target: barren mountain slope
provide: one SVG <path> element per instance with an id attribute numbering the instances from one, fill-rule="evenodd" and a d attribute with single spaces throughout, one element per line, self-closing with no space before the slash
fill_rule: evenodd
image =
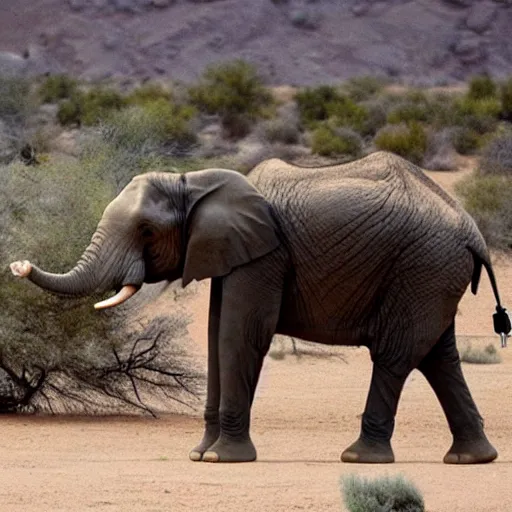
<path id="1" fill-rule="evenodd" d="M 169 78 L 187 81 L 194 80 L 209 63 L 241 57 L 256 64 L 271 83 L 304 84 L 326 83 L 355 75 L 375 73 L 400 77 L 412 82 L 442 83 L 456 81 L 476 72 L 489 71 L 496 75 L 512 74 L 512 45 L 508 33 L 512 18 L 512 9 L 507 1 L 477 0 L 342 0 L 219 0 L 213 1 L 167 0 L 1 0 L 0 5 L 0 49 L 21 54 L 29 48 L 31 57 L 24 63 L 31 69 L 59 69 L 91 78 L 118 77 L 142 78 L 162 75 Z M 0 73 L 3 64 L 11 56 L 0 54 Z"/>

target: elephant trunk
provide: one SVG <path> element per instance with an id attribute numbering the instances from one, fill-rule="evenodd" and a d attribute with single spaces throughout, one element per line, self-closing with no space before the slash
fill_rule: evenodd
<path id="1" fill-rule="evenodd" d="M 93 240 L 80 259 L 76 266 L 66 273 L 62 274 L 50 273 L 43 270 L 34 265 L 28 277 L 36 285 L 52 293 L 76 297 L 89 295 L 98 290 L 100 283 L 100 259 L 97 253 L 98 248 L 96 242 L 93 237 Z"/>
<path id="2" fill-rule="evenodd" d="M 89 295 L 97 292 L 102 293 L 127 284 L 140 286 L 144 278 L 143 262 L 132 254 L 130 260 L 128 255 L 124 251 L 120 251 L 119 244 L 106 242 L 110 238 L 99 227 L 91 242 L 74 268 L 64 274 L 47 273 L 34 265 L 28 277 L 37 286 L 54 293 L 76 297 Z M 124 254 L 120 258 L 119 254 Z"/>

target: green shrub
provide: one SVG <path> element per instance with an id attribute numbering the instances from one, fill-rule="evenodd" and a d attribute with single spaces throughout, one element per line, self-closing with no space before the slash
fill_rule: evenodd
<path id="1" fill-rule="evenodd" d="M 407 123 L 413 121 L 424 122 L 429 120 L 429 109 L 427 104 L 423 103 L 406 101 L 397 105 L 390 110 L 387 116 L 387 122 L 390 124 L 394 124 Z"/>
<path id="2" fill-rule="evenodd" d="M 210 67 L 205 71 L 199 84 L 190 88 L 188 92 L 191 100 L 198 108 L 206 113 L 219 115 L 226 135 L 235 138 L 245 135 L 252 124 L 257 118 L 264 117 L 273 104 L 272 96 L 263 84 L 254 67 L 243 61 L 239 60 L 232 63 L 223 64 L 216 67 Z"/>
<path id="3" fill-rule="evenodd" d="M 64 74 L 59 74 L 57 75 L 51 75 L 46 78 L 39 88 L 39 93 L 44 104 L 45 103 L 54 103 L 62 99 L 67 99 L 71 98 L 76 94 L 78 85 L 77 81 Z"/>
<path id="4" fill-rule="evenodd" d="M 456 151 L 460 154 L 465 155 L 472 154 L 480 147 L 481 141 L 481 136 L 475 131 L 467 127 L 453 127 L 451 134 L 451 141 Z"/>
<path id="5" fill-rule="evenodd" d="M 331 104 L 329 110 L 329 117 L 336 126 L 351 128 L 359 133 L 364 133 L 369 114 L 363 106 L 357 104 L 346 97 L 341 96 L 338 101 Z"/>
<path id="6" fill-rule="evenodd" d="M 301 120 L 307 127 L 319 121 L 323 121 L 328 119 L 332 112 L 333 105 L 339 101 L 341 97 L 335 87 L 324 85 L 313 88 L 307 88 L 300 91 L 296 94 L 295 99 L 298 105 Z"/>
<path id="7" fill-rule="evenodd" d="M 60 123 L 64 125 L 71 124 L 76 124 L 93 125 L 98 123 L 113 112 L 126 106 L 126 101 L 121 94 L 113 89 L 98 87 L 94 87 L 85 93 L 77 92 L 69 99 L 60 104 L 57 116 Z"/>
<path id="8" fill-rule="evenodd" d="M 57 118 L 59 122 L 62 126 L 75 125 L 81 125 L 81 109 L 80 102 L 75 99 L 68 99 L 60 103 L 57 113 Z"/>
<path id="9" fill-rule="evenodd" d="M 147 83 L 135 89 L 126 97 L 126 101 L 128 104 L 143 105 L 157 101 L 162 99 L 171 102 L 173 98 L 172 92 L 166 89 L 163 85 L 156 83 Z"/>
<path id="10" fill-rule="evenodd" d="M 416 164 L 420 164 L 424 156 L 427 145 L 427 136 L 422 126 L 416 122 L 412 122 L 408 124 L 404 124 L 387 126 L 379 130 L 374 140 L 375 145 L 378 149 L 393 152 L 407 159 Z"/>
<path id="11" fill-rule="evenodd" d="M 113 89 L 109 89 L 100 87 L 94 87 L 84 94 L 79 96 L 81 107 L 81 120 L 84 125 L 92 125 L 97 124 L 100 120 L 105 118 L 113 111 L 119 110 L 127 104 L 121 94 Z"/>
<path id="12" fill-rule="evenodd" d="M 499 99 L 490 97 L 481 99 L 474 99 L 469 97 L 465 97 L 458 100 L 454 103 L 452 114 L 452 123 L 460 126 L 464 126 L 473 130 L 480 134 L 484 134 L 492 131 L 496 128 L 501 111 L 501 104 Z"/>
<path id="13" fill-rule="evenodd" d="M 461 352 L 460 357 L 461 361 L 465 363 L 474 364 L 497 364 L 502 362 L 502 357 L 496 349 L 494 345 L 490 344 L 483 348 L 476 348 L 468 343 Z"/>
<path id="14" fill-rule="evenodd" d="M 351 100 L 358 102 L 367 101 L 381 92 L 386 84 L 387 80 L 383 77 L 369 76 L 362 76 L 358 77 L 354 77 L 344 82 L 343 89 Z"/>
<path id="15" fill-rule="evenodd" d="M 324 156 L 332 156 L 347 155 L 356 157 L 361 153 L 362 147 L 362 142 L 360 136 L 351 130 L 346 128 L 334 128 L 328 125 L 324 124 L 316 129 L 313 133 L 312 144 L 312 152 Z"/>
<path id="16" fill-rule="evenodd" d="M 407 480 L 403 476 L 391 477 L 382 477 L 372 480 L 352 475 L 341 478 L 340 483 L 345 505 L 350 512 L 375 512 L 379 511 L 394 512 L 425 512 L 425 506 L 423 498 L 420 492 L 413 483 Z"/>
<path id="17" fill-rule="evenodd" d="M 297 102 L 302 123 L 306 126 L 313 128 L 319 122 L 331 119 L 334 124 L 338 126 L 342 126 L 351 128 L 359 132 L 363 132 L 368 118 L 368 113 L 364 106 L 359 105 L 346 96 L 339 93 L 334 87 L 324 85 L 314 88 L 308 88 L 297 93 L 295 98 Z"/>
<path id="18" fill-rule="evenodd" d="M 429 121 L 432 125 L 434 127 L 438 129 L 447 127 L 451 127 L 456 123 L 455 114 L 454 115 L 456 102 L 460 100 L 461 96 L 459 93 L 434 92 L 428 95 L 427 99 L 429 111 Z"/>
<path id="19" fill-rule="evenodd" d="M 510 199 L 512 195 L 512 179 L 502 175 L 482 175 L 478 173 L 458 183 L 456 191 L 461 197 L 466 209 L 475 220 L 488 245 L 500 249 L 507 249 L 512 248 L 512 203 Z"/>
<path id="20" fill-rule="evenodd" d="M 486 75 L 482 75 L 480 76 L 476 76 L 471 79 L 469 85 L 469 89 L 467 95 L 468 98 L 475 100 L 479 100 L 492 98 L 496 98 L 497 92 L 497 87 L 492 78 Z"/>
<path id="21" fill-rule="evenodd" d="M 503 118 L 509 121 L 512 121 L 512 77 L 505 81 L 502 85 L 500 90 L 502 114 Z"/>

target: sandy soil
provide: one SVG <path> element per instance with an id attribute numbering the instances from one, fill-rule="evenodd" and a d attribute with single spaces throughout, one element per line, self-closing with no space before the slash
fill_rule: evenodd
<path id="1" fill-rule="evenodd" d="M 293 356 L 289 340 L 277 340 L 271 352 L 285 358 L 267 358 L 254 406 L 253 437 L 258 449 L 259 459 L 256 463 L 236 465 L 217 465 L 189 462 L 187 453 L 202 435 L 201 411 L 190 415 L 168 415 L 157 420 L 142 418 L 69 418 L 5 417 L 1 418 L 0 508 L 3 512 L 50 511 L 183 511 L 205 509 L 213 511 L 290 511 L 294 510 L 343 511 L 339 483 L 340 476 L 352 473 L 372 476 L 401 473 L 414 480 L 424 494 L 428 511 L 503 511 L 512 509 L 512 349 L 500 351 L 504 359 L 501 365 L 465 365 L 465 373 L 475 398 L 486 421 L 487 433 L 501 455 L 495 463 L 482 466 L 460 467 L 443 465 L 441 461 L 451 439 L 443 414 L 433 394 L 420 374 L 414 372 L 407 382 L 400 405 L 393 444 L 397 461 L 394 465 L 382 466 L 349 465 L 338 462 L 340 453 L 357 435 L 370 377 L 370 361 L 366 350 L 341 348 L 330 352 L 315 345 L 301 344 L 299 348 L 311 351 L 311 355 Z M 478 297 L 466 296 L 461 305 L 457 325 L 458 333 L 475 344 L 498 342 L 492 331 L 493 300 L 488 281 L 484 277 Z M 183 307 L 192 313 L 194 321 L 189 330 L 203 364 L 205 355 L 208 284 L 200 284 L 196 294 L 183 296 Z M 497 260 L 496 269 L 504 301 L 512 307 L 512 262 L 502 258 Z M 431 173 L 451 191 L 455 179 L 467 173 L 467 169 L 455 174 Z"/>

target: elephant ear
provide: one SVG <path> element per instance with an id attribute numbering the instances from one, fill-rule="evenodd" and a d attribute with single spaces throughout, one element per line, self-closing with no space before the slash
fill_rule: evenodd
<path id="1" fill-rule="evenodd" d="M 275 249 L 280 243 L 277 234 L 277 227 L 270 213 L 270 206 L 262 195 L 249 182 L 245 177 L 234 171 L 212 169 L 187 173 L 185 177 L 187 189 L 187 244 L 182 282 L 184 287 L 194 279 L 199 280 L 206 278 L 227 275 L 234 268 L 261 257 Z"/>

